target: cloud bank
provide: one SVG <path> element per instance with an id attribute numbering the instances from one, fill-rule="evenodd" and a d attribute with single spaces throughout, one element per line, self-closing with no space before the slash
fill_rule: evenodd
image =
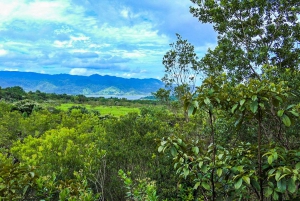
<path id="1" fill-rule="evenodd" d="M 0 70 L 14 70 L 36 72 L 53 74 L 66 73 L 76 75 L 87 75 L 96 74 L 126 77 L 148 78 L 150 77 L 159 78 L 163 76 L 164 67 L 161 63 L 163 55 L 169 50 L 169 44 L 176 41 L 175 33 L 181 34 L 184 39 L 188 39 L 194 45 L 200 57 L 205 53 L 208 47 L 213 47 L 216 42 L 216 35 L 211 26 L 199 23 L 189 12 L 189 8 L 192 4 L 188 0 L 176 1 L 167 0 L 161 1 L 145 0 L 141 1 L 123 0 L 22 0 L 15 1 L 2 0 L 0 4 Z"/>

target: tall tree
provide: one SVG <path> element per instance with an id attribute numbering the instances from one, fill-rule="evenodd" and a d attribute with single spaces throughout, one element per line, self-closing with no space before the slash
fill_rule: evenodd
<path id="1" fill-rule="evenodd" d="M 283 72 L 283 70 L 287 68 L 299 70 L 300 58 L 300 48 L 298 44 L 300 41 L 300 23 L 299 19 L 300 9 L 300 0 L 283 0 L 279 1 L 273 0 L 191 0 L 196 6 L 191 8 L 190 11 L 200 22 L 213 24 L 214 28 L 218 33 L 218 46 L 213 50 L 209 50 L 206 56 L 202 59 L 206 68 L 206 72 L 213 74 L 220 72 L 226 72 L 236 80 L 239 81 L 253 77 L 260 79 L 261 68 L 264 64 L 276 66 L 279 72 Z"/>
<path id="2" fill-rule="evenodd" d="M 171 49 L 165 54 L 163 58 L 163 62 L 162 62 L 165 67 L 165 75 L 162 79 L 166 86 L 171 89 L 172 93 L 177 97 L 179 102 L 182 107 L 184 103 L 183 97 L 192 97 L 191 92 L 194 92 L 196 84 L 197 78 L 201 71 L 200 64 L 199 60 L 194 50 L 194 46 L 186 40 L 182 39 L 182 37 L 176 33 L 177 39 L 176 43 L 170 44 Z M 184 110 L 184 115 L 187 122 L 188 120 L 188 114 L 187 110 Z"/>

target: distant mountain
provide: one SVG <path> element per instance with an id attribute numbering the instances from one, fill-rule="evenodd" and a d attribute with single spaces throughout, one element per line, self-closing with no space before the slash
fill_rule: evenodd
<path id="1" fill-rule="evenodd" d="M 97 74 L 89 76 L 81 76 L 65 74 L 59 74 L 55 75 L 43 74 L 29 72 L 7 71 L 0 71 L 0 86 L 3 88 L 9 87 L 18 86 L 22 87 L 25 91 L 33 91 L 39 90 L 46 93 L 69 94 L 76 95 L 74 94 L 93 95 L 148 95 L 156 91 L 164 85 L 160 80 L 156 79 L 141 79 L 131 78 L 129 79 L 112 76 L 104 75 L 106 76 L 97 75 Z"/>

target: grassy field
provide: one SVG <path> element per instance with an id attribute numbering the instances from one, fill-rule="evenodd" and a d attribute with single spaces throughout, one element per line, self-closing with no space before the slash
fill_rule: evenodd
<path id="1" fill-rule="evenodd" d="M 120 106 L 93 106 L 86 104 L 78 104 L 67 103 L 63 104 L 60 105 L 55 108 L 66 111 L 71 107 L 75 105 L 81 106 L 86 108 L 89 110 L 95 110 L 99 111 L 101 115 L 108 115 L 106 114 L 112 115 L 118 117 L 124 115 L 125 115 L 130 112 L 135 112 L 139 113 L 140 112 L 139 108 L 128 107 Z"/>

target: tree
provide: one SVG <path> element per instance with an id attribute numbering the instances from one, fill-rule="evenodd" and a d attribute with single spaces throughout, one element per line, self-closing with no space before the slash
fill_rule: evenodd
<path id="1" fill-rule="evenodd" d="M 185 96 L 191 96 L 191 92 L 194 92 L 197 79 L 197 77 L 200 73 L 200 64 L 197 56 L 194 50 L 194 46 L 187 41 L 182 39 L 182 37 L 176 33 L 177 39 L 176 43 L 170 44 L 171 50 L 166 53 L 163 58 L 163 64 L 165 67 L 165 75 L 162 79 L 166 86 L 172 90 L 173 93 L 178 99 L 182 106 L 183 102 L 182 98 Z M 188 121 L 187 111 L 184 111 L 185 117 Z"/>
<path id="2" fill-rule="evenodd" d="M 194 46 L 187 41 L 182 39 L 182 37 L 176 33 L 177 39 L 176 43 L 170 44 L 171 50 L 166 53 L 163 58 L 163 62 L 162 62 L 165 67 L 165 75 L 161 80 L 167 85 L 165 86 L 173 88 L 175 84 L 176 86 L 185 85 L 192 87 L 194 87 L 196 83 L 197 77 L 200 72 L 198 58 L 194 50 Z"/>
<path id="3" fill-rule="evenodd" d="M 213 24 L 214 28 L 218 33 L 218 46 L 213 50 L 209 50 L 207 54 L 202 60 L 206 73 L 211 74 L 218 74 L 222 72 L 227 72 L 233 80 L 240 81 L 254 77 L 260 79 L 261 66 L 265 64 L 273 66 L 277 66 L 277 73 L 282 73 L 287 68 L 294 70 L 299 70 L 300 58 L 300 49 L 297 44 L 300 40 L 300 23 L 298 19 L 300 12 L 300 2 L 297 0 L 284 0 L 280 1 L 268 0 L 258 0 L 254 1 L 250 0 L 190 0 L 197 5 L 189 10 L 200 22 Z"/>

